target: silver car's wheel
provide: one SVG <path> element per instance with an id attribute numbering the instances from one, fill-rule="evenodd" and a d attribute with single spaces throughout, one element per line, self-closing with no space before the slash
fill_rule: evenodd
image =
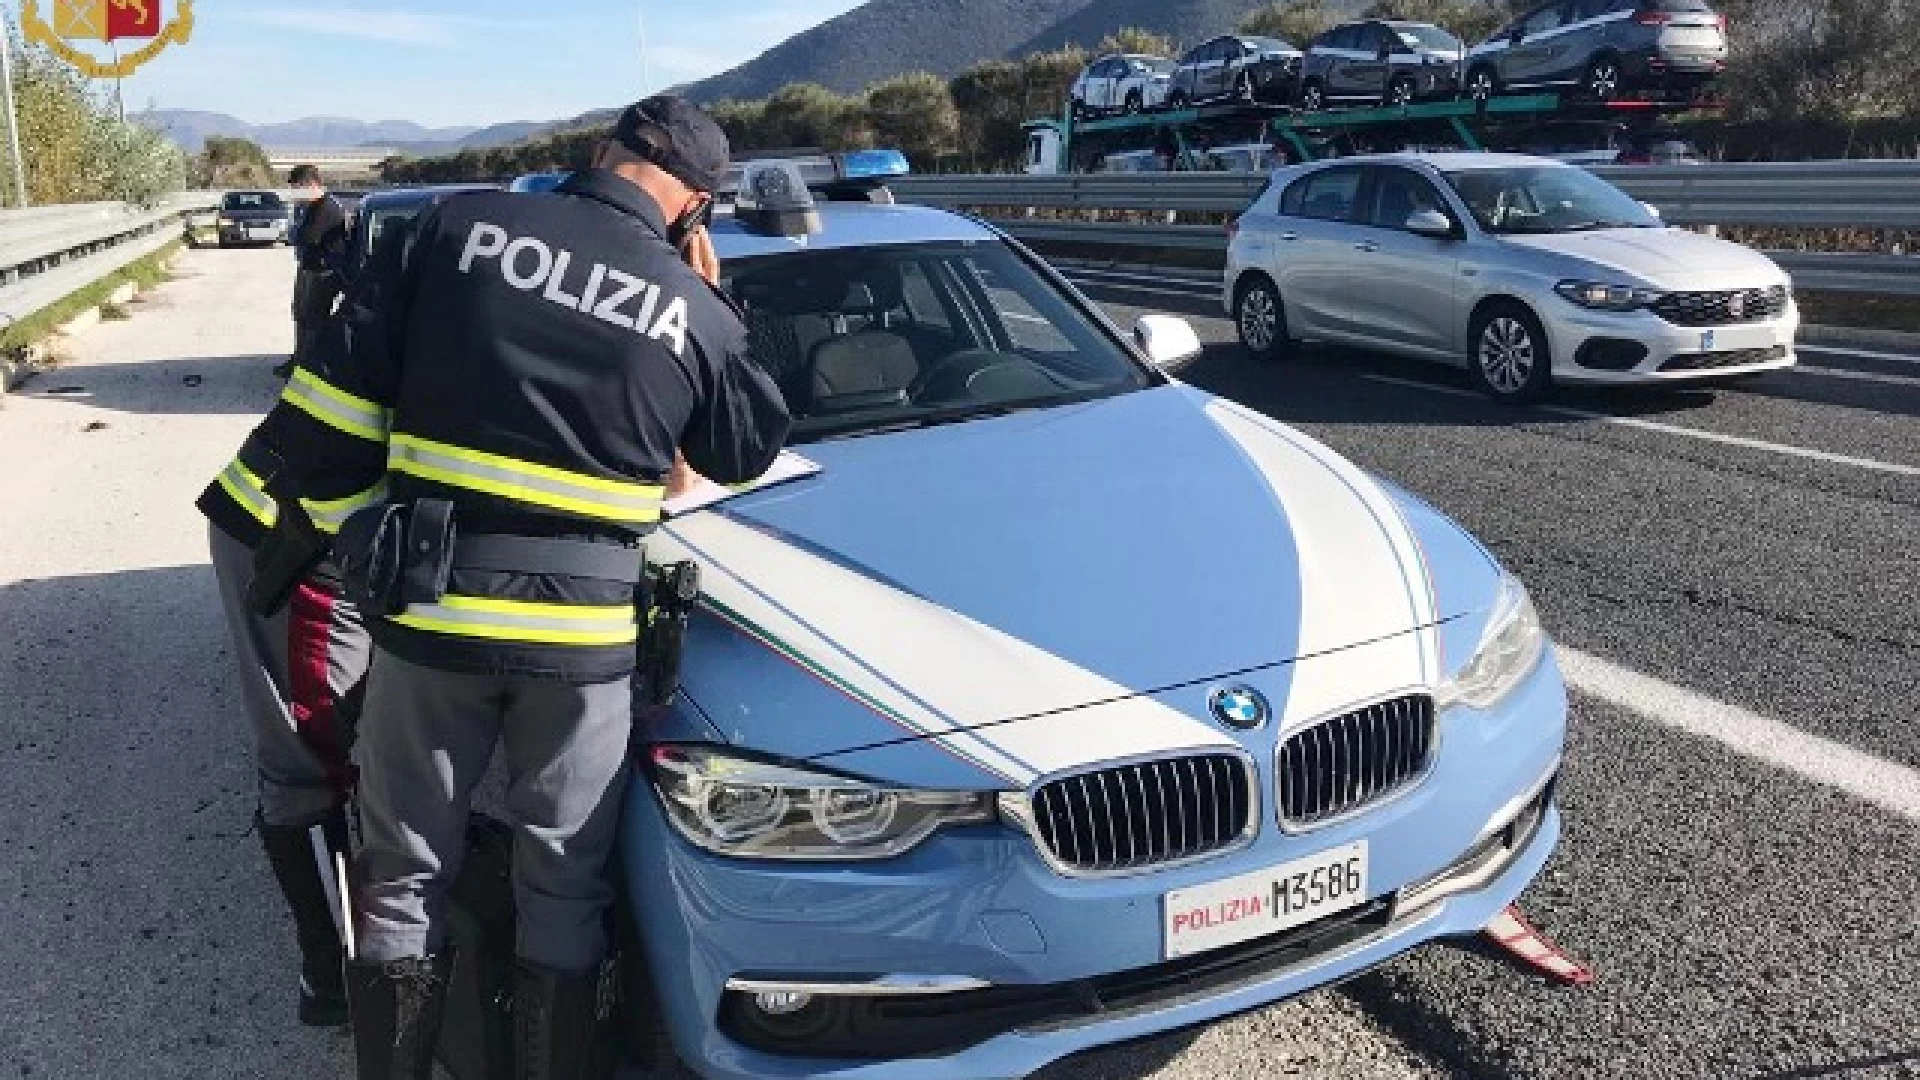
<path id="1" fill-rule="evenodd" d="M 1610 56 L 1603 56 L 1595 59 L 1590 63 L 1585 85 L 1585 89 L 1594 100 L 1604 102 L 1614 100 L 1620 91 L 1621 73 L 1618 61 Z"/>
<path id="2" fill-rule="evenodd" d="M 1257 361 L 1274 361 L 1283 357 L 1289 343 L 1285 323 L 1285 315 L 1277 289 L 1263 274 L 1254 273 L 1240 286 L 1235 307 L 1235 322 L 1242 344 Z"/>
<path id="3" fill-rule="evenodd" d="M 1475 70 L 1469 78 L 1467 92 L 1470 99 L 1476 102 L 1487 102 L 1496 94 L 1495 80 L 1492 72 L 1484 67 Z"/>
<path id="4" fill-rule="evenodd" d="M 1470 369 L 1475 380 L 1485 392 L 1498 399 L 1517 402 L 1535 399 L 1545 391 L 1551 380 L 1548 344 L 1540 324 L 1529 311 L 1515 304 L 1501 304 L 1483 312 L 1474 320 L 1471 335 Z"/>

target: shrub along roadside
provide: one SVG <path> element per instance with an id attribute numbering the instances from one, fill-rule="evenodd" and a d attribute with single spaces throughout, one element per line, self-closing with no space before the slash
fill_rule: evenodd
<path id="1" fill-rule="evenodd" d="M 0 358 L 16 360 L 31 347 L 49 337 L 61 326 L 92 308 L 102 306 L 113 291 L 130 282 L 143 290 L 170 279 L 164 264 L 183 246 L 175 241 L 38 312 L 0 329 Z"/>

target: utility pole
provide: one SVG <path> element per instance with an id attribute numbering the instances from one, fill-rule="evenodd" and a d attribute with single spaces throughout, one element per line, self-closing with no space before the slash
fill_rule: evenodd
<path id="1" fill-rule="evenodd" d="M 14 37 L 3 15 L 0 15 L 0 96 L 4 96 L 4 108 L 8 134 L 11 170 L 13 174 L 16 206 L 24 208 L 28 205 L 25 173 L 20 144 L 18 117 L 13 88 L 11 51 Z"/>

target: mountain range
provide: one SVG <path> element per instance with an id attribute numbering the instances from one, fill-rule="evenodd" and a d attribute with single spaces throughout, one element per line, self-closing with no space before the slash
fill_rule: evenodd
<path id="1" fill-rule="evenodd" d="M 870 0 L 866 3 L 789 38 L 744 64 L 674 90 L 700 102 L 762 98 L 790 82 L 816 82 L 842 93 L 856 92 L 874 81 L 910 71 L 928 71 L 945 78 L 977 63 L 1072 45 L 1090 47 L 1121 27 L 1136 27 L 1167 36 L 1183 49 L 1232 30 L 1244 14 L 1265 5 L 1263 0 Z M 502 145 L 603 118 L 602 112 L 546 123 L 508 123 L 485 127 L 428 128 L 404 121 L 369 122 L 335 117 L 312 117 L 280 124 L 252 125 L 224 113 L 155 109 L 138 119 L 168 134 L 190 152 L 198 152 L 208 136 L 244 137 L 270 147 L 331 148 L 378 146 L 423 156 Z M 1342 16 L 1358 9 L 1366 0 L 1334 0 L 1326 7 Z"/>
<path id="2" fill-rule="evenodd" d="M 700 102 L 764 97 L 788 82 L 813 81 L 843 93 L 857 91 L 876 80 L 918 69 L 946 77 L 980 62 L 1074 44 L 1090 47 L 1120 27 L 1136 27 L 1168 36 L 1185 48 L 1234 29 L 1241 16 L 1264 5 L 1263 0 L 873 0 L 784 41 L 740 66 L 679 88 L 680 92 Z"/>
<path id="3" fill-rule="evenodd" d="M 509 123 L 480 128 L 469 126 L 430 128 L 402 120 L 368 121 L 339 117 L 309 117 L 282 123 L 254 125 L 224 113 L 162 109 L 142 113 L 132 118 L 167 135 L 189 153 L 199 153 L 208 137 L 246 138 L 264 146 L 311 149 L 331 149 L 367 146 L 385 147 L 408 153 L 441 153 L 506 144 L 535 135 L 553 125 L 546 123 Z"/>

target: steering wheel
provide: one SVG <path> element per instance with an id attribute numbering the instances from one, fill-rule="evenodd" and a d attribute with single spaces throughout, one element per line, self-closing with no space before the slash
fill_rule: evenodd
<path id="1" fill-rule="evenodd" d="M 1030 362 L 1020 357 L 982 349 L 965 349 L 937 361 L 913 380 L 907 390 L 909 400 L 915 404 L 941 403 L 961 399 L 979 376 L 998 369 L 1022 369 L 1030 366 Z"/>

